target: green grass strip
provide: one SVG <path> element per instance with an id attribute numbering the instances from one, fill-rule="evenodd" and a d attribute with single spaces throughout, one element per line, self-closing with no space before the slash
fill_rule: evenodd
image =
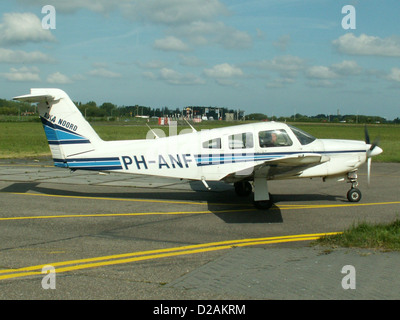
<path id="1" fill-rule="evenodd" d="M 369 248 L 387 251 L 400 251 L 400 220 L 396 220 L 388 224 L 371 224 L 363 222 L 357 225 L 354 225 L 344 232 L 335 235 L 325 236 L 317 240 L 316 243 L 322 245 L 327 245 L 341 247 L 348 247 Z"/>

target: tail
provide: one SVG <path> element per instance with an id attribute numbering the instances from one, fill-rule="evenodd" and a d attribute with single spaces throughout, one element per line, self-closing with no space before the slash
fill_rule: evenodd
<path id="1" fill-rule="evenodd" d="M 68 159 L 77 156 L 82 156 L 98 149 L 101 143 L 103 142 L 78 109 L 65 92 L 59 89 L 31 89 L 31 94 L 17 97 L 13 99 L 33 103 L 38 103 L 38 107 L 39 113 L 56 167 L 68 167 Z"/>

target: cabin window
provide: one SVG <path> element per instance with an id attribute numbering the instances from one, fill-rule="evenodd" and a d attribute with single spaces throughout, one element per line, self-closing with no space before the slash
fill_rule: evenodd
<path id="1" fill-rule="evenodd" d="M 214 139 L 213 139 L 203 142 L 202 146 L 204 147 L 202 148 L 213 149 L 221 149 L 221 138 L 216 138 Z"/>
<path id="2" fill-rule="evenodd" d="M 306 145 L 309 144 L 315 140 L 316 140 L 316 138 L 309 134 L 295 127 L 289 125 L 289 126 L 299 141 L 302 145 Z"/>
<path id="3" fill-rule="evenodd" d="M 285 130 L 281 129 L 277 129 L 279 130 L 273 130 L 263 131 L 259 132 L 259 144 L 261 148 L 278 147 L 290 146 L 293 144 L 292 141 Z"/>
<path id="4" fill-rule="evenodd" d="M 229 149 L 242 149 L 253 148 L 254 146 L 252 133 L 246 132 L 248 133 L 242 133 L 231 135 L 228 138 Z"/>

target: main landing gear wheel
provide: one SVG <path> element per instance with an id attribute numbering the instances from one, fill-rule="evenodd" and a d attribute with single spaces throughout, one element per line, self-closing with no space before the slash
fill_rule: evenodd
<path id="1" fill-rule="evenodd" d="M 234 185 L 235 191 L 238 196 L 243 197 L 249 196 L 252 192 L 252 185 L 247 181 L 241 181 L 234 183 Z"/>
<path id="2" fill-rule="evenodd" d="M 355 188 L 351 188 L 348 192 L 347 195 L 347 199 L 351 202 L 359 202 L 361 199 L 361 193 L 359 189 Z"/>
<path id="3" fill-rule="evenodd" d="M 254 205 L 257 209 L 266 210 L 270 209 L 273 205 L 273 199 L 270 193 L 269 194 L 269 200 L 253 201 Z"/>
<path id="4" fill-rule="evenodd" d="M 257 209 L 266 210 L 270 209 L 271 208 L 273 204 L 272 200 L 264 200 L 262 201 L 254 201 L 254 205 Z"/>

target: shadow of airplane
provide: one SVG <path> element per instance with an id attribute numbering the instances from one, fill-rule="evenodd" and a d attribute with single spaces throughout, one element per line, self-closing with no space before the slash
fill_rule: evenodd
<path id="1" fill-rule="evenodd" d="M 197 201 L 206 202 L 208 210 L 226 223 L 282 223 L 283 221 L 281 210 L 276 204 L 287 201 L 295 202 L 332 201 L 337 201 L 344 197 L 331 195 L 315 194 L 273 194 L 273 200 L 274 204 L 270 209 L 266 210 L 256 209 L 252 204 L 252 195 L 245 197 L 238 197 L 235 193 L 232 186 L 219 182 L 211 183 L 211 191 L 205 189 L 202 183 L 198 181 L 190 181 L 189 183 L 191 190 L 187 190 L 171 191 L 171 189 L 158 189 L 156 194 L 151 189 L 141 188 L 138 192 L 134 188 L 130 188 L 129 192 L 108 192 L 104 193 L 75 190 L 75 191 L 47 187 L 41 186 L 41 182 L 16 182 L 0 190 L 0 192 L 13 193 L 25 193 L 32 191 L 48 195 L 72 196 L 100 198 L 131 199 L 185 201 Z"/>

